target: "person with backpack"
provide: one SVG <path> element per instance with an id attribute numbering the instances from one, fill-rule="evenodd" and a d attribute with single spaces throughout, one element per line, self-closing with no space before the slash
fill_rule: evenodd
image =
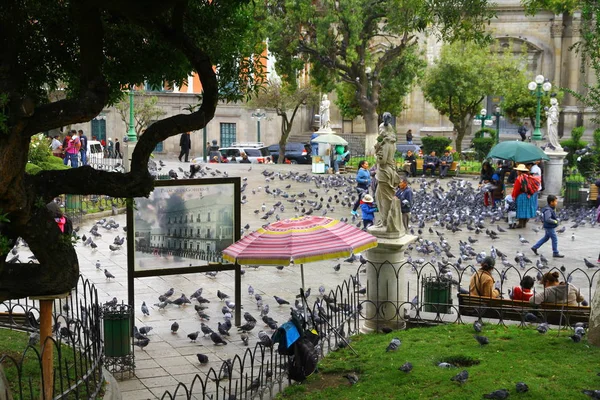
<path id="1" fill-rule="evenodd" d="M 76 131 L 72 131 L 73 135 L 68 142 L 66 147 L 65 154 L 64 165 L 68 165 L 68 162 L 70 162 L 72 168 L 78 168 L 78 162 L 79 152 L 81 148 L 81 142 L 78 136 Z"/>
<path id="2" fill-rule="evenodd" d="M 81 143 L 80 151 L 81 161 L 81 165 L 83 166 L 87 165 L 87 155 L 88 139 L 86 135 L 84 134 L 83 130 L 79 130 L 78 132 L 79 136 L 79 139 Z"/>
<path id="3" fill-rule="evenodd" d="M 558 250 L 558 240 L 555 230 L 555 228 L 560 224 L 555 212 L 555 209 L 558 202 L 557 197 L 553 195 L 549 195 L 547 198 L 547 205 L 542 210 L 542 220 L 545 233 L 544 237 L 539 240 L 531 249 L 537 256 L 538 254 L 537 250 L 545 243 L 549 240 L 551 240 L 553 253 L 553 258 L 564 258 L 564 255 L 560 254 Z"/>
<path id="4" fill-rule="evenodd" d="M 525 228 L 529 219 L 535 217 L 537 209 L 537 192 L 539 188 L 539 182 L 529 175 L 529 171 L 524 164 L 520 164 L 515 168 L 514 168 L 518 175 L 515 181 L 511 195 L 513 199 L 515 199 L 517 206 L 517 217 L 519 221 L 516 228 Z"/>

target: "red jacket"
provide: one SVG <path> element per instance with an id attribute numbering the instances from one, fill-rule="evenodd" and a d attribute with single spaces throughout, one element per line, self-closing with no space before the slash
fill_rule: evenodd
<path id="1" fill-rule="evenodd" d="M 517 300 L 528 301 L 533 295 L 533 291 L 530 289 L 523 289 L 519 286 L 517 286 L 513 288 L 512 296 L 513 300 Z"/>

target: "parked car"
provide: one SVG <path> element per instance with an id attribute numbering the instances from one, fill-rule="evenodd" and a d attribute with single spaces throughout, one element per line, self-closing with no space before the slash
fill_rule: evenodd
<path id="1" fill-rule="evenodd" d="M 241 160 L 241 154 L 244 153 L 247 155 L 249 160 L 253 163 L 264 163 L 266 158 L 270 155 L 268 150 L 262 142 L 250 142 L 246 143 L 240 142 L 234 142 L 231 146 L 219 148 L 221 155 L 227 157 L 227 159 L 231 159 L 232 156 L 235 156 L 238 162 Z"/>
<path id="2" fill-rule="evenodd" d="M 309 143 L 289 142 L 285 146 L 285 159 L 289 160 L 290 164 L 311 164 L 311 146 Z M 271 156 L 274 163 L 277 163 L 279 155 L 279 144 L 276 144 L 268 146 L 268 150 Z"/>
<path id="3" fill-rule="evenodd" d="M 406 157 L 408 150 L 411 150 L 414 154 L 418 154 L 421 148 L 421 146 L 420 145 L 410 144 L 397 144 L 396 146 L 396 150 L 397 152 L 402 154 L 402 157 Z"/>

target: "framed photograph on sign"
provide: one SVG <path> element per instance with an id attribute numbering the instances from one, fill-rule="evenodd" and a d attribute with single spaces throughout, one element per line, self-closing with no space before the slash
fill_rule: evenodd
<path id="1" fill-rule="evenodd" d="M 210 263 L 222 263 L 221 251 L 239 239 L 240 225 L 239 196 L 240 178 L 226 178 L 224 179 L 209 179 L 157 181 L 154 190 L 148 198 L 135 198 L 135 206 L 132 211 L 133 215 L 133 226 L 134 252 L 133 271 L 135 276 L 161 275 L 199 271 Z"/>

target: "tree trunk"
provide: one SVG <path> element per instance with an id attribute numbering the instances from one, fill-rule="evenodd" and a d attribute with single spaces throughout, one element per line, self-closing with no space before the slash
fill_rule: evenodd
<path id="1" fill-rule="evenodd" d="M 598 281 L 594 295 L 590 305 L 591 307 L 591 311 L 589 323 L 588 336 L 588 342 L 596 346 L 600 346 L 600 281 Z"/>

